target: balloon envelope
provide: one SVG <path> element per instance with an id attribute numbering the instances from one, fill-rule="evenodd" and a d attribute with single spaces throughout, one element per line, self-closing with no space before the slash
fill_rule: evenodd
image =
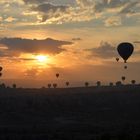
<path id="1" fill-rule="evenodd" d="M 58 72 L 56 75 L 57 79 L 59 76 Z"/>
<path id="2" fill-rule="evenodd" d="M 3 68 L 0 66 L 0 70 L 1 72 Z"/>
<path id="3" fill-rule="evenodd" d="M 124 66 L 124 69 L 127 69 L 127 66 Z"/>
<path id="4" fill-rule="evenodd" d="M 119 58 L 116 58 L 117 63 L 119 60 Z"/>
<path id="5" fill-rule="evenodd" d="M 122 76 L 122 80 L 124 81 L 126 79 L 125 76 Z"/>
<path id="6" fill-rule="evenodd" d="M 69 82 L 66 82 L 67 87 L 69 84 Z"/>
<path id="7" fill-rule="evenodd" d="M 119 54 L 124 60 L 125 64 L 127 60 L 130 56 L 131 56 L 134 50 L 134 48 L 132 44 L 127 42 L 125 42 L 120 44 L 119 44 L 117 49 Z"/>

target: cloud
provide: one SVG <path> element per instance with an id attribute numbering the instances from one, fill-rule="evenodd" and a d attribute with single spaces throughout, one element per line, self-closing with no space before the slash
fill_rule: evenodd
<path id="1" fill-rule="evenodd" d="M 7 22 L 12 22 L 17 20 L 17 19 L 13 17 L 9 17 L 4 20 Z"/>
<path id="2" fill-rule="evenodd" d="M 56 4 L 63 5 L 74 5 L 75 4 L 75 0 L 24 0 L 22 1 L 26 4 L 32 5 L 43 4 L 48 3 L 52 3 L 56 5 Z"/>
<path id="3" fill-rule="evenodd" d="M 81 5 L 78 5 L 75 7 L 70 6 L 66 5 L 56 5 L 49 3 L 44 3 L 46 4 L 42 4 L 35 7 L 32 7 L 32 11 L 33 10 L 37 12 L 37 10 L 39 14 L 38 16 L 38 20 L 39 22 L 37 23 L 43 24 L 41 23 L 48 24 L 60 24 L 70 22 L 75 22 L 86 21 L 90 21 L 90 20 L 95 18 L 93 14 L 93 10 L 88 7 L 84 8 L 85 9 L 78 7 Z"/>
<path id="4" fill-rule="evenodd" d="M 139 2 L 137 1 L 133 2 L 130 2 L 125 5 L 120 12 L 120 14 L 128 15 L 132 15 L 136 13 L 140 12 L 140 11 L 137 11 L 137 6 L 138 8 Z M 139 6 L 139 8 L 140 8 L 140 7 Z"/>
<path id="5" fill-rule="evenodd" d="M 122 24 L 122 20 L 121 17 L 117 16 L 113 16 L 115 17 L 111 17 L 105 20 L 105 26 L 109 27 L 112 26 L 120 26 Z"/>
<path id="6" fill-rule="evenodd" d="M 48 0 L 23 0 L 26 4 L 31 3 L 29 4 L 34 4 L 35 3 L 36 4 L 41 3 L 48 2 Z"/>
<path id="7" fill-rule="evenodd" d="M 134 43 L 139 44 L 140 42 L 140 41 L 134 41 Z"/>
<path id="8" fill-rule="evenodd" d="M 31 2 L 29 2 L 26 0 L 23 1 L 27 4 L 29 5 L 30 11 L 34 12 L 38 12 L 36 14 L 38 20 L 36 24 L 60 24 L 69 22 L 84 21 L 88 21 L 94 18 L 93 14 L 93 10 L 88 8 L 92 4 L 89 4 L 91 0 L 77 0 L 75 5 L 66 4 L 64 5 L 60 4 L 56 4 L 56 3 L 52 1 L 54 3 L 50 3 L 50 0 L 46 1 L 41 0 L 38 2 L 35 0 L 31 0 Z M 86 7 L 86 8 L 83 7 L 87 6 Z"/>
<path id="9" fill-rule="evenodd" d="M 20 27 L 41 25 L 52 24 L 58 24 L 69 23 L 87 21 L 83 24 L 85 24 L 90 21 L 96 24 L 97 22 L 100 23 L 99 26 L 102 26 L 104 22 L 105 24 L 103 25 L 108 26 L 117 26 L 121 24 L 122 23 L 129 23 L 131 22 L 127 22 L 128 16 L 133 16 L 140 15 L 140 7 L 139 0 L 133 0 L 135 1 L 129 0 L 73 0 L 69 1 L 59 0 L 11 0 L 13 1 L 7 0 L 1 0 L 4 2 L 0 2 L 1 13 L 0 15 L 5 21 L 5 19 L 9 22 L 7 22 L 3 21 L 3 23 L 11 27 L 9 28 L 15 28 Z M 9 23 L 10 22 L 14 22 L 16 20 L 17 25 Z M 7 19 L 9 17 L 13 17 L 14 19 Z M 112 17 L 117 17 L 119 18 L 114 18 Z M 134 19 L 130 21 L 134 21 Z"/>
<path id="10" fill-rule="evenodd" d="M 60 52 L 64 51 L 66 50 L 61 47 L 64 45 L 71 45 L 72 43 L 72 42 L 56 40 L 49 38 L 42 40 L 32 39 L 34 40 L 29 39 L 15 38 L 3 38 L 1 39 L 0 40 L 0 45 L 3 46 L 4 46 L 8 49 L 2 50 L 0 48 L 1 56 L 7 56 L 11 56 L 18 55 L 22 53 L 40 53 L 55 54 L 62 53 Z"/>
<path id="11" fill-rule="evenodd" d="M 0 0 L 0 3 L 4 4 L 2 3 L 7 4 L 15 3 L 22 4 L 24 2 L 21 0 Z"/>
<path id="12" fill-rule="evenodd" d="M 25 76 L 30 77 L 34 77 L 35 78 L 39 73 L 39 69 L 37 68 L 30 68 L 32 69 L 27 69 L 24 73 Z"/>
<path id="13" fill-rule="evenodd" d="M 81 7 L 88 7 L 92 5 L 93 5 L 93 1 L 91 0 L 76 0 L 77 4 Z"/>
<path id="14" fill-rule="evenodd" d="M 79 41 L 83 40 L 79 37 L 75 38 L 72 38 L 72 41 Z"/>
<path id="15" fill-rule="evenodd" d="M 54 18 L 60 17 L 60 16 L 68 11 L 68 6 L 58 5 L 54 5 L 50 3 L 44 3 L 46 4 L 41 4 L 37 6 L 33 7 L 32 8 L 33 11 L 36 11 L 42 14 L 42 22 L 44 22 L 49 19 L 53 17 Z"/>
<path id="16" fill-rule="evenodd" d="M 119 8 L 124 6 L 127 2 L 128 1 L 116 0 L 102 0 L 100 1 L 95 3 L 94 10 L 97 12 L 104 12 L 105 10 Z"/>
<path id="17" fill-rule="evenodd" d="M 115 47 L 111 44 L 107 42 L 101 42 L 98 48 L 94 48 L 90 49 L 87 50 L 91 52 L 90 57 L 99 57 L 105 59 L 109 59 L 116 56 L 116 52 L 117 52 Z"/>
<path id="18" fill-rule="evenodd" d="M 74 1 L 76 2 L 75 6 L 67 5 L 57 5 L 53 3 L 53 4 L 48 2 L 51 2 L 48 0 L 42 0 L 36 1 L 38 0 L 32 0 L 29 2 L 26 0 L 23 1 L 27 3 L 36 3 L 36 5 L 34 6 L 32 5 L 30 10 L 33 11 L 38 12 L 38 25 L 39 23 L 50 24 L 54 23 L 56 24 L 60 24 L 68 22 L 72 22 L 89 21 L 94 20 L 99 18 L 103 20 L 106 20 L 105 25 L 108 26 L 116 26 L 121 25 L 121 16 L 122 14 L 126 16 L 127 16 L 128 12 L 130 13 L 135 13 L 139 12 L 135 9 L 139 9 L 137 7 L 138 0 L 135 1 L 137 2 L 132 2 L 131 0 L 125 1 L 127 0 L 102 0 L 98 1 L 94 0 L 78 0 Z M 132 12 L 131 8 L 133 7 L 134 8 L 133 12 Z M 106 19 L 102 18 L 105 17 L 106 17 Z M 115 16 L 116 18 L 116 19 L 114 18 Z"/>
<path id="19" fill-rule="evenodd" d="M 57 12 L 66 12 L 66 11 L 68 7 L 66 6 L 59 5 L 61 6 L 51 4 L 49 3 L 44 3 L 46 4 L 41 4 L 31 9 L 33 9 L 33 10 L 45 13 L 46 12 L 50 12 L 50 11 L 55 13 L 55 12 L 59 11 Z"/>
<path id="20" fill-rule="evenodd" d="M 0 15 L 0 22 L 4 20 L 3 19 Z"/>

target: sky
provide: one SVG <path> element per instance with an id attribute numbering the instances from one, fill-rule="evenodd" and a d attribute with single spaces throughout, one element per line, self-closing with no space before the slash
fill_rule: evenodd
<path id="1" fill-rule="evenodd" d="M 121 76 L 126 76 L 126 83 L 130 83 L 134 78 L 138 84 L 140 81 L 140 77 L 139 73 L 140 69 L 140 0 L 0 0 L 0 10 L 1 8 L 0 17 L 0 64 L 3 68 L 1 77 L 0 78 L 1 82 L 5 82 L 10 87 L 12 83 L 16 83 L 18 87 L 38 87 L 47 86 L 47 84 L 57 82 L 62 86 L 64 86 L 66 81 L 69 81 L 71 86 L 76 86 L 83 85 L 87 80 L 91 85 L 95 85 L 98 80 L 105 84 L 121 80 Z M 134 46 L 134 54 L 129 58 L 127 63 L 128 69 L 124 70 L 124 65 L 123 61 L 117 52 L 117 46 L 122 42 L 131 42 Z M 59 78 L 55 77 L 56 72 L 60 74 Z M 119 62 L 116 62 L 116 57 L 120 57 Z"/>

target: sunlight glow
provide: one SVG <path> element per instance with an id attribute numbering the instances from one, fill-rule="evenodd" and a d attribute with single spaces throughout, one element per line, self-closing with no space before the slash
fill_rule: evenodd
<path id="1" fill-rule="evenodd" d="M 37 60 L 39 61 L 37 62 L 44 63 L 47 61 L 48 57 L 44 55 L 37 55 L 36 57 L 36 61 Z"/>

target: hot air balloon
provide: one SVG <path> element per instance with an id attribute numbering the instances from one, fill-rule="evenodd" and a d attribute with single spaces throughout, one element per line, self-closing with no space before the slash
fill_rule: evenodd
<path id="1" fill-rule="evenodd" d="M 58 78 L 59 77 L 59 73 L 56 73 L 56 77 Z"/>
<path id="2" fill-rule="evenodd" d="M 1 72 L 3 68 L 0 66 L 0 70 Z"/>
<path id="3" fill-rule="evenodd" d="M 66 82 L 66 86 L 69 86 L 69 82 Z"/>
<path id="4" fill-rule="evenodd" d="M 85 82 L 85 87 L 88 87 L 89 85 L 89 83 L 87 82 Z"/>
<path id="5" fill-rule="evenodd" d="M 0 78 L 2 75 L 2 73 L 0 73 Z"/>
<path id="6" fill-rule="evenodd" d="M 122 81 L 125 81 L 126 77 L 124 76 L 122 76 Z"/>
<path id="7" fill-rule="evenodd" d="M 136 82 L 137 81 L 133 80 L 131 82 L 134 86 Z"/>
<path id="8" fill-rule="evenodd" d="M 124 69 L 127 69 L 127 66 L 124 66 Z"/>
<path id="9" fill-rule="evenodd" d="M 116 58 L 117 63 L 119 60 L 119 58 Z"/>
<path id="10" fill-rule="evenodd" d="M 122 42 L 124 43 L 120 43 L 118 46 L 117 50 L 119 54 L 123 59 L 125 63 L 126 63 L 128 59 L 132 54 L 134 50 L 134 48 L 132 44 L 127 42 Z"/>

